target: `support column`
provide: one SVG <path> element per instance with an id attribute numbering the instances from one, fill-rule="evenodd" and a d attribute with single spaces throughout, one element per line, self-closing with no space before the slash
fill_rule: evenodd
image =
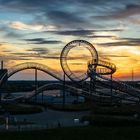
<path id="1" fill-rule="evenodd" d="M 1 104 L 2 93 L 7 93 L 7 86 L 8 74 L 8 70 L 3 68 L 3 61 L 1 61 L 1 65 L 0 74 L 0 80 L 2 80 L 0 86 L 0 102 Z M 4 77 L 4 78 L 3 79 L 3 77 Z"/>
<path id="2" fill-rule="evenodd" d="M 94 93 L 96 93 L 95 84 L 94 77 L 91 78 L 90 76 L 90 96 L 89 94 L 90 99 L 89 100 L 91 104 L 94 102 L 96 102 L 96 99 L 92 98 L 92 93 L 96 94 Z"/>
<path id="3" fill-rule="evenodd" d="M 93 83 L 92 82 L 92 78 L 90 76 L 90 96 L 92 93 L 92 89 Z"/>
<path id="4" fill-rule="evenodd" d="M 1 62 L 1 71 L 3 68 L 3 59 Z"/>
<path id="5" fill-rule="evenodd" d="M 2 76 L 3 65 L 3 61 L 1 61 L 1 72 L 0 72 Z M 1 103 L 2 94 L 2 90 L 0 88 L 0 101 Z M 0 87 L 1 86 L 3 85 L 0 85 Z M 3 87 L 1 87 L 1 88 L 2 88 Z"/>
<path id="6" fill-rule="evenodd" d="M 44 95 L 42 90 L 42 99 L 41 97 L 42 101 L 42 105 L 44 101 Z"/>
<path id="7" fill-rule="evenodd" d="M 95 73 L 93 78 L 94 86 L 94 92 L 96 95 L 96 67 L 95 65 L 94 71 Z M 97 64 L 97 60 L 95 59 L 94 58 L 94 63 Z"/>
<path id="8" fill-rule="evenodd" d="M 37 69 L 35 69 L 35 101 L 37 101 L 37 94 L 36 96 L 38 86 L 37 83 Z"/>
<path id="9" fill-rule="evenodd" d="M 90 86 L 89 84 L 90 88 L 90 92 L 89 90 L 90 94 L 90 99 L 91 97 L 90 101 L 93 102 L 92 99 L 92 93 L 96 94 L 96 76 L 94 72 L 96 72 L 96 68 L 93 70 L 95 71 L 89 74 L 90 80 Z M 96 101 L 96 100 L 95 99 L 95 101 Z"/>
<path id="10" fill-rule="evenodd" d="M 95 74 L 94 81 L 94 91 L 96 95 L 96 76 Z M 96 71 L 95 70 L 95 72 L 96 72 Z"/>
<path id="11" fill-rule="evenodd" d="M 64 72 L 63 83 L 63 108 L 65 105 L 65 81 L 66 83 L 65 78 L 65 74 Z"/>
<path id="12" fill-rule="evenodd" d="M 111 104 L 113 101 L 113 92 L 112 87 L 113 89 L 112 84 L 112 73 L 110 78 L 111 80 L 110 93 L 111 91 Z"/>
<path id="13" fill-rule="evenodd" d="M 77 93 L 76 97 L 76 101 L 78 104 L 79 100 L 79 95 Z"/>
<path id="14" fill-rule="evenodd" d="M 96 75 L 93 75 L 95 76 L 91 79 L 93 91 L 96 95 Z M 95 72 L 96 74 L 96 69 Z"/>

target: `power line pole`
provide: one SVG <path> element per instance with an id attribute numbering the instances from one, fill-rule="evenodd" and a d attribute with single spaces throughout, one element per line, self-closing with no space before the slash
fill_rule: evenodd
<path id="1" fill-rule="evenodd" d="M 134 80 L 134 71 L 132 66 L 132 83 Z"/>

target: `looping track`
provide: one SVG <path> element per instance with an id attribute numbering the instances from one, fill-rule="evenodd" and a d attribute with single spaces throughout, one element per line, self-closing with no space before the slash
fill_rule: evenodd
<path id="1" fill-rule="evenodd" d="M 67 64 L 67 59 L 69 58 L 67 58 L 69 51 L 70 53 L 70 50 L 77 47 L 78 46 L 80 46 L 87 49 L 87 51 L 88 49 L 90 53 L 92 58 L 92 61 L 96 60 L 97 63 L 98 61 L 98 54 L 94 46 L 90 43 L 84 40 L 74 40 L 70 42 L 62 49 L 60 57 L 60 63 L 64 73 L 68 76 L 70 80 L 75 81 L 83 81 L 87 79 L 88 77 L 87 73 L 84 73 L 84 74 L 80 76 L 76 76 L 71 70 L 69 67 L 68 62 Z"/>

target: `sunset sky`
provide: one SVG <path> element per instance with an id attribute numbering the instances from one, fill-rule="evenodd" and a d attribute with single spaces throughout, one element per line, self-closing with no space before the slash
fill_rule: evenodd
<path id="1" fill-rule="evenodd" d="M 132 68 L 134 71 L 135 80 L 140 80 L 140 0 L 94 0 L 34 0 L 0 0 L 0 60 L 4 60 L 4 65 L 7 69 L 17 64 L 25 62 L 36 62 L 44 64 L 61 72 L 61 68 L 59 62 L 59 58 L 62 48 L 69 42 L 76 39 L 81 39 L 86 40 L 94 45 L 97 50 L 99 54 L 100 58 L 114 63 L 117 67 L 117 72 L 113 76 L 118 78 L 122 80 L 131 80 L 131 76 Z M 30 74 L 34 71 L 29 70 L 13 76 L 13 79 L 31 79 L 34 77 Z M 40 79 L 45 79 L 43 75 L 43 73 L 40 73 Z M 83 61 L 79 59 L 77 63 L 83 63 Z M 81 51 L 81 55 L 83 55 L 83 51 Z"/>

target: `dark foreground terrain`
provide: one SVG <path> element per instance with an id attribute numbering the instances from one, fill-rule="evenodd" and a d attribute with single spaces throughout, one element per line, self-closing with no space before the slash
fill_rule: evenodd
<path id="1" fill-rule="evenodd" d="M 0 132 L 0 139 L 5 140 L 42 140 L 40 139 L 49 140 L 92 140 L 90 139 L 99 140 L 139 140 L 140 138 L 140 126 L 136 126 L 130 127 L 132 126 L 124 127 L 106 127 L 88 126 L 86 127 L 77 127 L 61 128 L 46 130 L 33 131 L 23 132 Z"/>

